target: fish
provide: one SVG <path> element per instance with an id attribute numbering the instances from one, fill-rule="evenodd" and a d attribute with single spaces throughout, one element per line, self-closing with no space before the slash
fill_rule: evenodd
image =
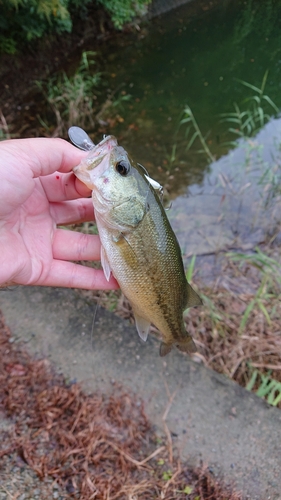
<path id="1" fill-rule="evenodd" d="M 111 272 L 116 279 L 122 291 L 129 301 L 135 318 L 136 328 L 142 340 L 146 340 L 152 323 L 161 333 L 160 356 L 166 356 L 175 345 L 180 351 L 191 353 L 196 351 L 196 346 L 190 334 L 186 331 L 183 315 L 186 308 L 202 305 L 202 300 L 187 281 L 185 274 L 180 246 L 171 226 L 161 199 L 162 188 L 158 182 L 151 179 L 144 167 L 132 161 L 123 147 L 119 146 L 116 137 L 109 135 L 90 150 L 89 154 L 73 170 L 78 179 L 91 189 L 97 227 L 101 243 L 101 261 L 106 279 L 109 280 Z"/>

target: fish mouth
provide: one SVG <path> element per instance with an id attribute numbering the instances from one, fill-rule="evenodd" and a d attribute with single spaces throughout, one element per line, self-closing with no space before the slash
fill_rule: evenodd
<path id="1" fill-rule="evenodd" d="M 110 153 L 111 152 L 107 151 L 100 154 L 90 155 L 80 163 L 80 164 L 73 168 L 73 171 L 77 178 L 86 185 L 89 189 L 93 190 L 95 188 L 95 184 L 93 178 L 92 172 L 97 169 L 97 168 Z"/>

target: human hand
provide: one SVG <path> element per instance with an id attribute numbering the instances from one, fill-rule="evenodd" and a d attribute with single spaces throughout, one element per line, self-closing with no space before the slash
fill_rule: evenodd
<path id="1" fill-rule="evenodd" d="M 100 260 L 100 241 L 98 236 L 88 235 L 73 231 L 61 229 L 56 226 L 95 220 L 93 206 L 90 197 L 90 190 L 76 178 L 72 171 L 73 167 L 80 163 L 85 154 L 62 139 L 33 138 L 35 139 L 18 139 L 0 142 L 0 287 L 16 284 L 82 288 L 89 289 L 115 289 L 119 287 L 113 276 L 108 283 L 102 270 L 98 270 L 71 262 L 83 260 Z"/>

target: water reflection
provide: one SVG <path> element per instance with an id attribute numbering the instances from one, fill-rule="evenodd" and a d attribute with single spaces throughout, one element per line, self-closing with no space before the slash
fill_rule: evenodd
<path id="1" fill-rule="evenodd" d="M 186 194 L 178 197 L 173 203 L 172 209 L 169 213 L 170 220 L 180 242 L 186 262 L 190 254 L 205 255 L 233 249 L 248 250 L 265 241 L 267 237 L 277 238 L 280 232 L 281 186 L 281 118 L 270 121 L 254 139 L 240 140 L 238 147 L 212 164 L 210 173 L 205 176 L 202 184 L 195 184 L 186 189 Z"/>

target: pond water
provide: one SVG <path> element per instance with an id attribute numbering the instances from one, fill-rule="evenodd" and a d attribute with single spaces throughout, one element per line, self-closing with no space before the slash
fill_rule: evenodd
<path id="1" fill-rule="evenodd" d="M 234 102 L 246 110 L 245 99 L 258 94 L 239 80 L 245 81 L 260 89 L 264 76 L 268 72 L 264 94 L 272 99 L 279 109 L 281 105 L 281 5 L 270 0 L 222 1 L 213 7 L 211 2 L 192 2 L 150 21 L 140 33 L 118 38 L 108 43 L 99 56 L 113 89 L 119 88 L 123 94 L 132 96 L 120 112 L 121 120 L 110 132 L 117 136 L 120 142 L 136 160 L 144 165 L 152 176 L 165 185 L 173 202 L 169 217 L 181 244 L 186 265 L 191 254 L 206 255 L 231 248 L 249 249 L 264 241 L 267 233 L 274 234 L 279 223 L 278 212 L 280 207 L 279 192 L 276 186 L 280 177 L 280 155 L 281 131 L 280 120 L 272 120 L 254 140 L 242 140 L 233 151 L 224 143 L 237 137 L 229 132 L 230 123 L 222 122 L 220 114 L 234 111 Z M 202 146 L 197 138 L 187 151 L 186 146 L 194 130 L 186 137 L 186 125 L 179 125 L 185 105 L 190 106 L 207 144 L 216 160 L 211 163 L 206 155 L 198 153 Z M 264 99 L 264 111 L 273 114 L 273 109 Z M 271 200 L 272 181 L 275 186 L 275 199 Z"/>
<path id="2" fill-rule="evenodd" d="M 188 185 L 201 181 L 208 166 L 208 159 L 196 152 L 201 146 L 197 139 L 189 152 L 185 150 L 188 140 L 185 136 L 186 126 L 179 124 L 185 106 L 189 104 L 204 136 L 208 134 L 208 144 L 213 154 L 218 157 L 228 152 L 224 142 L 230 139 L 227 129 L 229 125 L 221 122 L 220 113 L 233 112 L 233 102 L 239 103 L 254 94 L 252 90 L 241 84 L 240 79 L 260 88 L 264 75 L 268 70 L 268 76 L 265 91 L 277 105 L 281 107 L 281 6 L 271 0 L 223 1 L 212 7 L 212 2 L 192 2 L 152 20 L 139 34 L 120 37 L 108 42 L 100 56 L 104 70 L 108 76 L 112 89 L 118 88 L 131 96 L 130 102 L 124 104 L 121 116 L 124 121 L 112 130 L 137 161 L 144 164 L 152 174 L 165 184 L 167 180 L 164 172 L 177 168 L 176 175 L 169 179 L 168 187 L 172 197 L 184 192 Z"/>
<path id="3" fill-rule="evenodd" d="M 188 192 L 179 196 L 173 201 L 172 208 L 169 212 L 170 221 L 176 233 L 182 249 L 185 265 L 188 265 L 189 258 L 193 253 L 200 257 L 201 275 L 204 279 L 212 279 L 216 273 L 215 265 L 218 264 L 217 272 L 220 268 L 220 263 L 215 257 L 219 252 L 236 251 L 244 252 L 253 251 L 256 246 L 270 241 L 280 245 L 281 241 L 280 223 L 281 203 L 280 175 L 281 159 L 281 119 L 276 119 L 269 122 L 257 135 L 254 139 L 240 140 L 238 147 L 211 164 L 210 172 L 206 173 L 202 183 L 189 186 Z"/>

